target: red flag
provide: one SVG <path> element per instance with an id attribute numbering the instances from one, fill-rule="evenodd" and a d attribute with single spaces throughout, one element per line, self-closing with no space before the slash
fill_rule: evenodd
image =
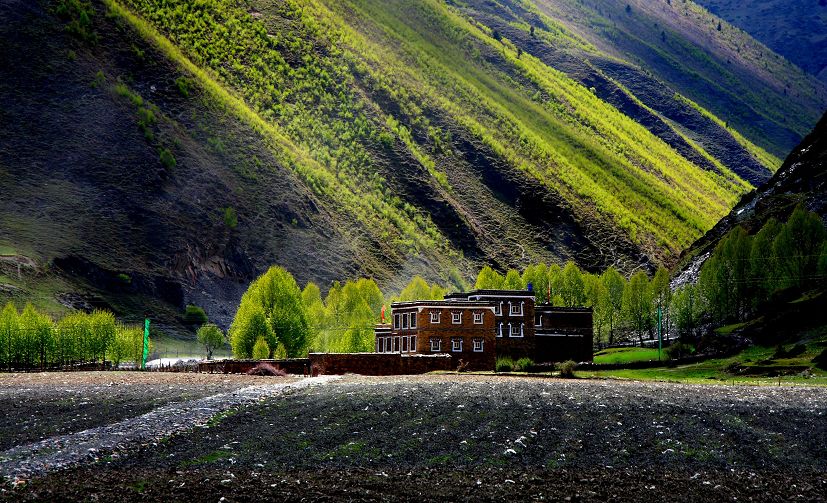
<path id="1" fill-rule="evenodd" d="M 387 306 L 383 305 L 381 311 L 381 323 L 384 324 L 385 322 L 385 315 L 386 307 Z"/>

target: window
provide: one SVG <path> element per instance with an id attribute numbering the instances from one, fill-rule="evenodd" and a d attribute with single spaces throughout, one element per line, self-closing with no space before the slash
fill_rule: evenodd
<path id="1" fill-rule="evenodd" d="M 384 343 L 385 349 L 384 347 L 384 352 L 391 352 L 391 339 L 390 337 L 386 337 L 385 339 L 384 337 Z"/>
<path id="2" fill-rule="evenodd" d="M 393 342 L 393 352 L 399 352 L 400 337 L 394 337 Z"/>
<path id="3" fill-rule="evenodd" d="M 509 324 L 510 330 L 510 337 L 522 337 L 523 335 L 523 324 L 519 324 L 515 323 L 513 324 Z"/>
<path id="4" fill-rule="evenodd" d="M 408 327 L 408 322 L 409 318 L 408 317 L 408 313 L 404 313 L 403 315 L 402 313 L 402 329 L 407 329 Z"/>
<path id="5" fill-rule="evenodd" d="M 440 314 L 442 314 L 438 311 L 431 311 L 430 314 L 430 322 L 435 324 L 439 324 L 440 322 Z"/>
<path id="6" fill-rule="evenodd" d="M 461 352 L 462 350 L 462 338 L 452 338 L 452 352 Z"/>
<path id="7" fill-rule="evenodd" d="M 462 313 L 460 312 L 452 312 L 452 323 L 455 324 L 461 324 L 462 320 Z"/>
<path id="8" fill-rule="evenodd" d="M 431 338 L 430 341 L 430 346 L 431 352 L 440 352 L 441 350 L 441 340 L 437 338 Z"/>
<path id="9" fill-rule="evenodd" d="M 415 329 L 417 326 L 416 318 L 417 314 L 412 312 L 411 314 L 410 312 L 410 321 L 409 325 L 411 329 Z"/>
<path id="10" fill-rule="evenodd" d="M 520 304 L 514 303 L 509 302 L 510 308 L 510 314 L 513 315 L 518 315 L 518 316 L 523 314 L 523 308 L 524 302 L 520 302 Z"/>
<path id="11" fill-rule="evenodd" d="M 473 352 L 483 352 L 483 348 L 484 340 L 480 338 L 476 338 L 474 339 L 473 340 Z"/>
<path id="12" fill-rule="evenodd" d="M 473 318 L 474 324 L 482 324 L 483 322 L 483 314 L 485 313 L 479 312 L 475 312 Z"/>
<path id="13" fill-rule="evenodd" d="M 408 341 L 409 341 L 408 337 L 402 337 L 402 352 L 407 352 L 408 350 Z"/>
<path id="14" fill-rule="evenodd" d="M 503 337 L 503 323 L 499 323 L 497 335 L 497 337 Z"/>
<path id="15" fill-rule="evenodd" d="M 375 348 L 375 352 L 379 353 L 382 352 L 381 347 L 382 338 L 378 338 L 376 339 Z"/>
<path id="16" fill-rule="evenodd" d="M 416 336 L 411 336 L 410 339 L 410 352 L 416 352 L 417 350 Z"/>
<path id="17" fill-rule="evenodd" d="M 499 303 L 495 305 L 495 315 L 498 316 L 502 315 L 502 310 L 503 302 L 499 302 Z"/>
<path id="18" fill-rule="evenodd" d="M 400 327 L 400 315 L 398 314 L 394 314 L 394 329 L 399 329 Z"/>
<path id="19" fill-rule="evenodd" d="M 535 322 L 535 326 L 539 327 L 542 326 L 542 314 L 540 314 L 536 316 Z"/>

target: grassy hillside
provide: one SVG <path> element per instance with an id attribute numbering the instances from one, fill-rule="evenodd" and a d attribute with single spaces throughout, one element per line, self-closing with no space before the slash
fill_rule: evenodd
<path id="1" fill-rule="evenodd" d="M 0 11 L 3 58 L 0 64 L 0 109 L 8 126 L 0 131 L 0 188 L 13 196 L 0 201 L 0 245 L 39 264 L 26 279 L 4 276 L 17 297 L 55 297 L 50 277 L 70 278 L 90 295 L 128 312 L 140 310 L 134 299 L 144 296 L 175 306 L 194 301 L 219 319 L 229 317 L 247 281 L 271 263 L 283 264 L 303 283 L 366 274 L 393 288 L 417 271 L 444 282 L 470 273 L 481 261 L 500 267 L 572 258 L 587 268 L 667 263 L 726 214 L 741 194 L 770 175 L 785 133 L 795 136 L 810 120 L 803 110 L 819 100 L 792 76 L 798 98 L 779 101 L 762 79 L 748 92 L 741 92 L 762 73 L 751 66 L 728 75 L 734 88 L 711 102 L 703 101 L 719 57 L 713 54 L 708 72 L 688 63 L 663 73 L 623 43 L 610 44 L 605 31 L 582 27 L 599 19 L 593 7 L 558 3 L 395 2 L 304 0 L 213 0 L 172 3 L 160 0 L 6 2 Z M 734 117 L 743 107 L 762 117 L 758 123 Z M 675 28 L 685 49 L 692 30 Z M 685 54 L 666 48 L 660 52 L 683 62 Z"/>

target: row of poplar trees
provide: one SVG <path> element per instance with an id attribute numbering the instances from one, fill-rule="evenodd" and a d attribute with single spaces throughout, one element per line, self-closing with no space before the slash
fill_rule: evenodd
<path id="1" fill-rule="evenodd" d="M 90 313 L 73 312 L 56 321 L 28 303 L 20 312 L 10 301 L 0 312 L 0 368 L 17 369 L 51 368 L 107 361 L 117 365 L 122 361 L 141 361 L 143 350 L 143 332 L 140 326 L 131 326 L 118 323 L 111 312 L 99 310 Z"/>

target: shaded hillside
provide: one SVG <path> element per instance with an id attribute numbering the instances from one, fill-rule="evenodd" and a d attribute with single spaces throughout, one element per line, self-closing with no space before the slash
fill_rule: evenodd
<path id="1" fill-rule="evenodd" d="M 714 14 L 741 28 L 779 54 L 783 56 L 809 73 L 817 76 L 823 81 L 827 81 L 827 2 L 821 0 L 696 0 L 699 4 L 704 6 Z"/>
<path id="2" fill-rule="evenodd" d="M 702 257 L 713 249 L 723 236 L 737 225 L 744 227 L 751 235 L 756 232 L 772 217 L 782 222 L 786 221 L 797 205 L 803 204 L 806 209 L 818 214 L 827 224 L 827 114 L 825 114 L 810 134 L 806 136 L 785 160 L 782 166 L 765 185 L 744 196 L 729 214 L 682 254 L 681 262 L 683 271 L 688 267 L 697 268 Z"/>
<path id="3" fill-rule="evenodd" d="M 0 5 L 0 192 L 0 250 L 11 264 L 34 260 L 34 273 L 14 274 L 14 265 L 0 269 L 0 283 L 17 298 L 47 298 L 74 305 L 108 305 L 120 313 L 179 309 L 187 301 L 205 306 L 212 317 L 226 322 L 247 282 L 273 263 L 293 271 L 300 283 L 366 275 L 393 289 L 417 272 L 445 283 L 469 276 L 483 262 L 502 268 L 540 261 L 576 260 L 582 267 L 599 270 L 613 263 L 624 270 L 674 261 L 677 254 L 723 216 L 742 193 L 768 176 L 776 161 L 750 138 L 775 153 L 809 121 L 807 107 L 823 105 L 794 74 L 796 96 L 784 102 L 767 93 L 759 71 L 726 74 L 736 88 L 708 112 L 695 103 L 706 87 L 686 85 L 700 74 L 693 66 L 676 67 L 662 76 L 621 43 L 589 41 L 572 18 L 570 31 L 543 13 L 550 6 L 509 7 L 510 19 L 481 3 L 330 1 L 219 0 L 171 3 L 160 0 L 10 2 Z M 739 134 L 740 123 L 719 112 L 750 110 L 762 118 Z M 742 92 L 753 79 L 754 93 Z"/>

